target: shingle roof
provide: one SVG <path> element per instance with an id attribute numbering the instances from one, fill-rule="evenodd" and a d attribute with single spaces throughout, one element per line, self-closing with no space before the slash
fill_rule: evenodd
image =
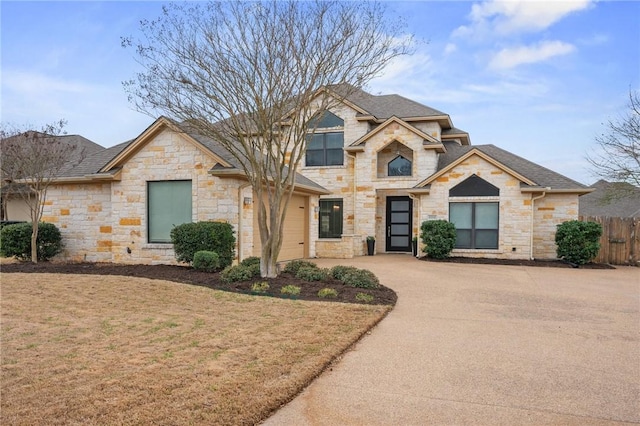
<path id="1" fill-rule="evenodd" d="M 588 187 L 558 173 L 523 158 L 490 144 L 488 145 L 461 146 L 456 143 L 448 142 L 444 142 L 447 152 L 439 156 L 438 167 L 438 171 L 444 168 L 472 150 L 477 149 L 500 163 L 534 182 L 541 187 L 549 187 L 553 189 L 578 190 L 584 190 Z"/>
<path id="2" fill-rule="evenodd" d="M 104 166 L 126 148 L 134 140 L 130 140 L 108 148 L 103 148 L 99 151 L 85 157 L 80 163 L 73 167 L 66 169 L 60 175 L 60 177 L 80 177 L 96 173 Z"/>
<path id="3" fill-rule="evenodd" d="M 343 95 L 346 93 L 345 99 L 354 104 L 371 115 L 379 119 L 387 119 L 392 116 L 396 116 L 403 119 L 418 117 L 448 116 L 448 114 L 406 98 L 397 94 L 381 95 L 373 95 L 363 90 L 344 85 L 329 86 L 329 89 Z"/>
<path id="4" fill-rule="evenodd" d="M 588 194 L 584 195 L 579 198 L 579 214 L 585 216 L 631 217 L 640 217 L 640 189 L 627 183 L 617 182 L 609 182 L 601 180 L 590 186 L 596 190 Z"/>

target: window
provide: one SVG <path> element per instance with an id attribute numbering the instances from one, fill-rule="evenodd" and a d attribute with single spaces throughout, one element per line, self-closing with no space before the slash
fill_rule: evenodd
<path id="1" fill-rule="evenodd" d="M 343 201 L 340 199 L 321 199 L 319 205 L 319 238 L 341 238 L 343 225 Z"/>
<path id="2" fill-rule="evenodd" d="M 170 232 L 173 227 L 185 223 L 192 222 L 192 184 L 191 180 L 184 180 L 180 181 L 153 181 L 147 182 L 147 221 L 148 243 L 171 243 Z"/>
<path id="3" fill-rule="evenodd" d="M 344 133 L 341 131 L 323 131 L 321 133 L 315 132 L 307 136 L 306 166 L 322 166 L 343 165 L 344 157 L 343 153 L 344 141 Z M 344 125 L 344 120 L 329 111 L 325 111 L 317 117 L 310 120 L 309 125 L 310 129 L 331 129 L 342 128 Z"/>
<path id="4" fill-rule="evenodd" d="M 449 220 L 456 226 L 456 248 L 471 249 L 498 249 L 499 202 L 451 202 L 449 212 Z"/>
<path id="5" fill-rule="evenodd" d="M 411 176 L 412 172 L 412 165 L 411 161 L 400 155 L 399 155 L 389 162 L 388 167 L 388 176 Z"/>
<path id="6" fill-rule="evenodd" d="M 309 135 L 307 141 L 306 162 L 306 166 L 320 166 L 343 165 L 343 156 L 344 136 L 343 132 L 332 132 L 330 133 L 318 133 Z"/>

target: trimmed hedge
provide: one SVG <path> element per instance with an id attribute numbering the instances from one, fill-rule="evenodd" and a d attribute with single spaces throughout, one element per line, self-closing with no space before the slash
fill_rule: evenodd
<path id="1" fill-rule="evenodd" d="M 329 274 L 328 270 L 319 268 L 316 266 L 312 267 L 304 266 L 300 267 L 295 275 L 296 278 L 301 279 L 307 281 L 324 281 L 328 278 Z"/>
<path id="2" fill-rule="evenodd" d="M 421 237 L 422 241 L 425 246 L 423 249 L 429 257 L 440 259 L 448 257 L 455 246 L 456 238 L 456 232 L 455 225 L 445 220 L 428 220 L 421 223 Z"/>
<path id="3" fill-rule="evenodd" d="M 578 265 L 582 265 L 587 263 L 597 256 L 600 249 L 600 245 L 599 241 L 602 234 L 602 227 L 599 223 L 593 222 L 585 222 L 574 220 L 558 224 L 555 239 L 557 246 L 557 254 L 558 258 L 564 259 L 571 263 Z"/>
<path id="4" fill-rule="evenodd" d="M 14 257 L 21 260 L 31 260 L 31 245 L 32 223 L 17 223 L 4 226 L 0 232 L 0 255 L 4 257 Z M 46 261 L 62 251 L 63 246 L 61 234 L 59 230 L 54 224 L 42 222 L 38 224 L 37 251 L 38 260 Z"/>
<path id="5" fill-rule="evenodd" d="M 260 276 L 260 264 L 254 264 L 247 266 L 240 264 L 234 266 L 230 266 L 226 268 L 221 272 L 220 277 L 223 282 L 228 283 L 234 282 L 247 281 L 259 276 Z"/>
<path id="6" fill-rule="evenodd" d="M 313 268 L 317 268 L 316 264 L 312 262 L 303 260 L 293 260 L 289 262 L 288 262 L 285 267 L 283 271 L 295 275 L 297 274 L 299 269 L 303 267 Z"/>
<path id="7" fill-rule="evenodd" d="M 219 222 L 196 222 L 194 223 L 187 223 L 176 226 L 172 229 L 170 234 L 174 249 L 176 258 L 179 262 L 192 263 L 196 252 L 201 251 L 212 251 L 218 254 L 221 268 L 231 265 L 234 257 L 235 238 L 231 224 Z"/>
<path id="8" fill-rule="evenodd" d="M 343 283 L 348 286 L 358 288 L 366 288 L 371 289 L 378 288 L 380 284 L 378 279 L 373 272 L 363 269 L 357 269 L 355 270 L 346 272 L 342 279 Z"/>
<path id="9" fill-rule="evenodd" d="M 206 251 L 202 250 L 197 252 L 194 254 L 193 265 L 194 269 L 209 272 L 219 269 L 220 265 L 219 257 L 217 253 L 212 251 Z"/>

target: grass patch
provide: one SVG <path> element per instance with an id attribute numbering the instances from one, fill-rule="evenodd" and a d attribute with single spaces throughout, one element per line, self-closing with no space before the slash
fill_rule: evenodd
<path id="1" fill-rule="evenodd" d="M 2 337 L 0 423 L 5 424 L 256 424 L 294 396 L 324 368 L 386 314 L 388 306 L 296 301 L 225 293 L 204 288 L 141 278 L 114 276 L 3 273 L 0 285 L 0 333 Z"/>

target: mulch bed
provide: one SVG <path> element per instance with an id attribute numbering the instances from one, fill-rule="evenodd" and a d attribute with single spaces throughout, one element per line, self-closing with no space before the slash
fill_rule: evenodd
<path id="1" fill-rule="evenodd" d="M 595 269 L 616 269 L 612 265 L 597 263 L 588 263 L 580 266 L 567 262 L 559 260 L 524 260 L 502 259 L 473 258 L 459 257 L 450 257 L 443 259 L 436 259 L 425 257 L 420 257 L 421 260 L 432 262 L 454 263 L 467 264 L 489 264 L 500 265 L 523 266 L 543 267 L 566 268 Z"/>
<path id="2" fill-rule="evenodd" d="M 252 294 L 251 287 L 253 283 L 267 281 L 270 287 L 269 291 L 260 295 L 284 298 L 280 292 L 281 287 L 288 285 L 293 285 L 301 288 L 300 294 L 294 297 L 299 300 L 334 302 L 357 303 L 383 305 L 395 305 L 398 295 L 390 288 L 382 286 L 376 289 L 365 289 L 346 286 L 340 281 L 331 278 L 321 282 L 310 282 L 301 280 L 288 273 L 281 273 L 279 277 L 274 279 L 265 279 L 259 278 L 249 281 L 227 284 L 221 281 L 218 273 L 201 272 L 185 266 L 167 265 L 133 265 L 98 263 L 62 263 L 42 262 L 35 264 L 28 262 L 2 264 L 1 272 L 41 273 L 81 274 L 131 276 L 170 281 L 207 287 L 213 289 L 248 294 Z M 330 297 L 322 298 L 318 296 L 318 291 L 324 288 L 334 288 L 338 293 L 337 297 Z M 368 303 L 356 300 L 357 293 L 364 293 L 374 297 L 373 301 Z"/>

